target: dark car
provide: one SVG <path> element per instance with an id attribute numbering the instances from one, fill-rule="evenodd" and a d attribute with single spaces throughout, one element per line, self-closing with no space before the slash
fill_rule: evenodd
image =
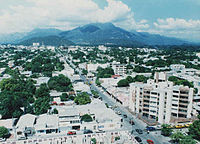
<path id="1" fill-rule="evenodd" d="M 135 138 L 137 142 L 142 142 L 142 139 L 140 137 L 136 136 Z"/>
<path id="2" fill-rule="evenodd" d="M 89 134 L 94 132 L 91 130 L 84 130 L 83 134 L 84 133 L 85 134 Z"/>
<path id="3" fill-rule="evenodd" d="M 136 129 L 136 132 L 139 134 L 143 134 L 143 131 L 140 129 Z"/>
<path id="4" fill-rule="evenodd" d="M 147 126 L 146 129 L 148 131 L 155 131 L 156 129 L 157 128 Z"/>
<path id="5" fill-rule="evenodd" d="M 133 120 L 131 120 L 128 122 L 132 125 L 136 125 L 135 124 Z"/>
<path id="6" fill-rule="evenodd" d="M 127 119 L 127 115 L 126 114 L 123 115 L 125 119 L 126 117 Z"/>

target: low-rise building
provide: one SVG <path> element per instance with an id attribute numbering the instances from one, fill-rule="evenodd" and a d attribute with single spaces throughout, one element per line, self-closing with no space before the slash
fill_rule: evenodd
<path id="1" fill-rule="evenodd" d="M 36 124 L 34 126 L 35 131 L 37 136 L 44 135 L 52 133 L 58 133 L 59 128 L 58 117 L 59 116 L 55 115 L 41 114 L 43 115 L 39 115 L 36 119 Z"/>
<path id="2" fill-rule="evenodd" d="M 38 87 L 42 84 L 45 83 L 47 84 L 50 78 L 48 77 L 40 77 L 38 78 L 34 78 L 34 79 L 36 82 L 35 86 Z"/>
<path id="3" fill-rule="evenodd" d="M 74 83 L 73 86 L 75 92 L 86 92 L 90 94 L 91 94 L 90 87 L 86 84 L 83 83 L 85 82 L 76 82 L 78 83 Z"/>
<path id="4" fill-rule="evenodd" d="M 86 70 L 89 72 L 96 72 L 97 68 L 100 67 L 104 68 L 108 67 L 108 64 L 87 64 L 86 66 Z"/>
<path id="5" fill-rule="evenodd" d="M 177 71 L 175 72 L 180 71 L 181 71 L 185 69 L 185 65 L 181 64 L 172 64 L 171 66 L 170 64 L 170 69 L 173 71 Z"/>
<path id="6" fill-rule="evenodd" d="M 79 130 L 83 131 L 87 129 L 89 129 L 93 131 L 106 130 L 113 130 L 120 129 L 121 127 L 121 117 L 116 114 L 115 113 L 112 109 L 107 108 L 103 102 L 97 99 L 96 99 L 92 101 L 91 104 L 84 105 L 80 105 L 63 107 L 58 107 L 57 110 L 58 108 L 59 121 L 60 131 L 73 130 Z M 86 115 L 84 114 L 89 114 L 92 118 L 93 119 L 91 122 L 87 122 L 81 121 L 81 116 Z"/>

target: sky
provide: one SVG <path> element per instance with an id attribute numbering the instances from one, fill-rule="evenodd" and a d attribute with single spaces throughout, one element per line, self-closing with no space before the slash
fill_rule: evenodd
<path id="1" fill-rule="evenodd" d="M 130 31 L 147 32 L 155 34 L 160 34 L 166 36 L 175 37 L 192 41 L 200 42 L 200 0 L 0 0 L 0 34 L 20 32 L 27 32 L 32 30 L 35 28 L 55 28 L 63 30 L 68 30 L 90 23 L 103 22 L 111 22 L 115 25 Z"/>

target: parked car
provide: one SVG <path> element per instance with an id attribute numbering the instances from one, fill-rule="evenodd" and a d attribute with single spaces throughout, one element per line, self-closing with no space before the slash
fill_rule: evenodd
<path id="1" fill-rule="evenodd" d="M 91 130 L 84 130 L 83 134 L 84 133 L 85 134 L 89 134 L 94 132 Z"/>
<path id="2" fill-rule="evenodd" d="M 64 106 L 66 104 L 64 103 L 60 103 L 59 106 Z"/>
<path id="3" fill-rule="evenodd" d="M 76 135 L 76 132 L 74 131 L 68 131 L 67 135 Z"/>
<path id="4" fill-rule="evenodd" d="M 169 128 L 171 128 L 171 129 L 176 127 L 173 125 L 169 125 L 168 129 Z"/>
<path id="5" fill-rule="evenodd" d="M 98 130 L 100 131 L 96 131 L 96 133 L 105 133 L 105 131 L 103 130 Z"/>
<path id="6" fill-rule="evenodd" d="M 183 126 L 188 127 L 192 124 L 190 123 L 186 124 Z"/>
<path id="7" fill-rule="evenodd" d="M 148 131 L 155 131 L 157 129 L 155 127 L 151 127 L 147 126 L 146 129 Z"/>
<path id="8" fill-rule="evenodd" d="M 121 115 L 121 112 L 119 111 L 116 112 L 118 113 L 116 114 Z"/>
<path id="9" fill-rule="evenodd" d="M 142 142 L 142 139 L 140 137 L 136 136 L 135 138 L 137 142 L 140 142 L 138 143 Z"/>
<path id="10" fill-rule="evenodd" d="M 0 138 L 0 142 L 5 142 L 6 140 L 6 138 Z"/>
<path id="11" fill-rule="evenodd" d="M 136 129 L 136 132 L 139 134 L 143 134 L 143 131 L 140 129 Z"/>
<path id="12" fill-rule="evenodd" d="M 136 125 L 135 124 L 133 120 L 131 120 L 128 122 L 132 125 Z"/>
<path id="13" fill-rule="evenodd" d="M 178 125 L 176 125 L 175 128 L 184 128 L 185 126 L 180 124 Z"/>
<path id="14" fill-rule="evenodd" d="M 125 119 L 126 117 L 127 119 L 127 115 L 126 114 L 123 115 Z"/>
<path id="15" fill-rule="evenodd" d="M 152 140 L 148 139 L 147 138 L 147 143 L 150 144 L 154 144 L 154 142 Z"/>

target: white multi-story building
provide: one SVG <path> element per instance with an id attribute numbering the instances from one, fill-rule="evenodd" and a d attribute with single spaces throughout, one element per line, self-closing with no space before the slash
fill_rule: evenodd
<path id="1" fill-rule="evenodd" d="M 122 76 L 126 74 L 127 70 L 126 65 L 124 64 L 120 64 L 120 62 L 116 62 L 114 61 L 111 65 L 111 66 L 114 71 L 115 75 L 121 75 Z"/>
<path id="2" fill-rule="evenodd" d="M 187 119 L 191 118 L 192 109 L 193 93 L 193 88 L 186 87 L 182 86 L 173 86 L 173 83 L 168 81 L 164 81 L 160 82 L 155 79 L 156 80 L 148 80 L 147 83 L 134 83 L 130 85 L 130 91 L 129 108 L 134 112 L 143 116 L 145 116 L 151 119 L 155 119 L 156 120 L 160 123 L 175 123 L 181 121 L 187 120 Z"/>

